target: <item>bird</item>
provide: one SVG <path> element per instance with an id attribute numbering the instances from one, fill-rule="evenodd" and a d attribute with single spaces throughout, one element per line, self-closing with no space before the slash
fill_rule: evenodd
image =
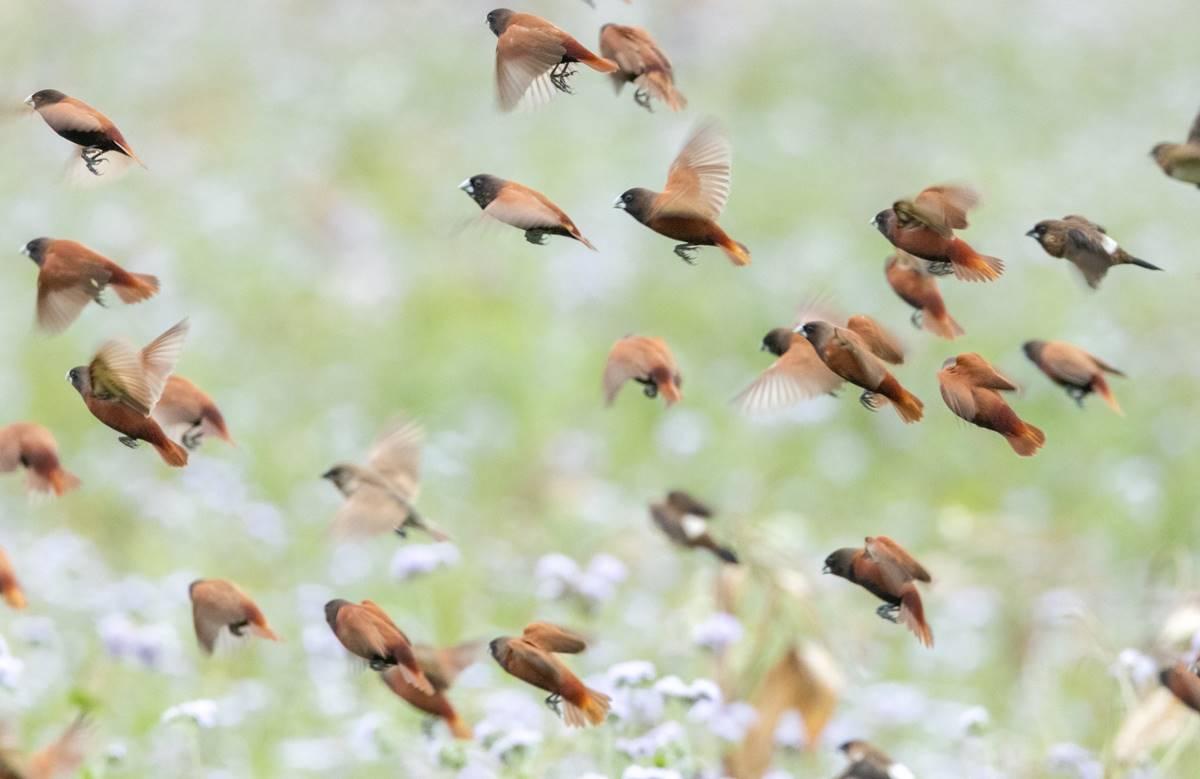
<path id="1" fill-rule="evenodd" d="M 109 154 L 118 154 L 145 168 L 145 164 L 134 152 L 116 125 L 105 115 L 83 102 L 54 89 L 43 89 L 30 94 L 24 102 L 40 115 L 49 127 L 61 137 L 80 147 L 80 158 L 89 173 L 95 176 L 105 175 L 100 166 L 110 162 Z"/>
<path id="2" fill-rule="evenodd" d="M 1081 407 L 1086 396 L 1094 392 L 1104 399 L 1114 412 L 1124 415 L 1105 378 L 1105 373 L 1125 377 L 1123 372 L 1076 346 L 1062 341 L 1031 340 L 1023 344 L 1023 352 L 1045 375 L 1057 384 L 1065 388 L 1069 396 Z"/>
<path id="3" fill-rule="evenodd" d="M 602 56 L 617 63 L 619 69 L 610 75 L 618 94 L 625 84 L 631 82 L 635 84 L 634 100 L 637 104 L 651 112 L 651 98 L 661 100 L 673 111 L 680 111 L 686 107 L 687 101 L 675 86 L 672 63 L 658 44 L 644 28 L 609 23 L 601 26 L 599 48 Z"/>
<path id="4" fill-rule="evenodd" d="M 965 353 L 946 359 L 938 375 L 941 394 L 946 404 L 955 415 L 979 427 L 995 431 L 1003 436 L 1017 454 L 1024 457 L 1035 455 L 1045 442 L 1045 434 L 1038 428 L 1020 419 L 999 392 L 1015 391 L 1017 386 L 1001 374 L 978 353 Z"/>
<path id="5" fill-rule="evenodd" d="M 1184 663 L 1180 662 L 1160 671 L 1159 677 L 1161 684 L 1165 687 L 1181 702 L 1196 712 L 1200 712 L 1200 679 L 1193 668 Z"/>
<path id="6" fill-rule="evenodd" d="M 963 229 L 969 225 L 965 213 L 979 203 L 979 195 L 970 188 L 953 185 L 939 185 L 926 188 L 913 199 L 895 201 L 892 207 L 879 212 L 870 222 L 893 246 L 930 263 L 930 271 L 939 275 L 952 272 L 963 281 L 993 281 L 1003 273 L 1004 263 L 998 258 L 981 255 L 954 233 L 954 229 Z"/>
<path id="7" fill-rule="evenodd" d="M 1197 114 L 1189 131 L 1186 143 L 1171 143 L 1167 142 L 1156 144 L 1150 153 L 1158 165 L 1167 176 L 1200 187 L 1200 114 Z"/>
<path id="8" fill-rule="evenodd" d="M 851 740 L 840 745 L 839 750 L 845 754 L 849 764 L 836 779 L 915 779 L 913 772 L 905 766 L 897 762 L 877 748 L 862 740 Z"/>
<path id="9" fill-rule="evenodd" d="M 413 651 L 418 663 L 434 691 L 428 694 L 422 693 L 404 680 L 398 668 L 391 668 L 381 672 L 381 678 L 391 691 L 417 709 L 444 721 L 455 739 L 472 739 L 472 730 L 462 719 L 447 698 L 446 692 L 460 672 L 473 663 L 481 647 L 481 642 L 474 641 L 448 647 L 439 648 L 424 644 L 414 644 Z"/>
<path id="10" fill-rule="evenodd" d="M 243 637 L 246 631 L 261 638 L 273 641 L 280 640 L 254 601 L 238 586 L 232 582 L 221 579 L 197 579 L 188 586 L 193 609 L 193 622 L 197 640 L 206 654 L 213 654 L 222 629 L 237 638 Z"/>
<path id="11" fill-rule="evenodd" d="M 915 309 L 910 319 L 916 328 L 925 330 L 944 339 L 951 340 L 964 334 L 962 327 L 949 315 L 938 287 L 936 277 L 927 270 L 926 263 L 902 250 L 898 250 L 887 258 L 885 265 L 886 278 L 893 291 L 906 303 Z"/>
<path id="12" fill-rule="evenodd" d="M 23 590 L 17 578 L 7 554 L 4 549 L 0 547 L 0 595 L 11 608 L 18 610 L 25 608 L 26 600 Z"/>
<path id="13" fill-rule="evenodd" d="M 88 718 L 81 713 L 72 722 L 55 740 L 24 758 L 7 748 L 0 749 L 0 779 L 66 779 L 77 776 L 86 756 L 92 731 Z"/>
<path id="14" fill-rule="evenodd" d="M 153 297 L 159 290 L 159 280 L 153 275 L 128 272 L 112 261 L 80 243 L 71 240 L 40 237 L 27 242 L 22 251 L 38 266 L 36 316 L 37 327 L 48 334 L 60 333 L 76 320 L 90 302 L 105 306 L 102 294 L 110 286 L 122 302 L 128 304 L 138 303 Z"/>
<path id="15" fill-rule="evenodd" d="M 657 233 L 682 242 L 674 248 L 675 254 L 689 264 L 694 264 L 695 251 L 701 246 L 720 247 L 735 266 L 745 266 L 751 263 L 750 253 L 745 245 L 732 239 L 717 223 L 729 197 L 731 185 L 731 146 L 725 131 L 715 121 L 704 121 L 696 127 L 671 165 L 663 192 L 656 192 L 643 188 L 631 188 L 614 200 L 614 207 L 625 211 L 636 220 Z"/>
<path id="16" fill-rule="evenodd" d="M 931 575 L 913 557 L 896 542 L 887 536 L 866 537 L 864 548 L 842 548 L 830 554 L 825 561 L 823 572 L 841 577 L 864 588 L 886 603 L 876 611 L 879 616 L 891 622 L 902 622 L 926 648 L 934 646 L 932 632 L 926 621 L 922 601 L 915 582 L 932 582 Z"/>
<path id="17" fill-rule="evenodd" d="M 124 339 L 111 340 L 103 344 L 87 366 L 77 366 L 69 371 L 67 378 L 79 393 L 92 415 L 109 427 L 121 433 L 120 442 L 131 448 L 137 447 L 138 441 L 145 441 L 155 448 L 165 463 L 173 467 L 184 467 L 188 460 L 187 450 L 169 439 L 158 423 L 149 415 L 161 396 L 167 380 L 179 358 L 189 327 L 186 317 L 139 351 Z"/>
<path id="18" fill-rule="evenodd" d="M 418 663 L 411 644 L 407 637 L 378 605 L 367 599 L 355 605 L 340 598 L 325 603 L 326 620 L 334 634 L 346 649 L 354 655 L 367 661 L 372 670 L 379 671 L 395 667 L 402 680 L 428 696 L 435 690 Z"/>
<path id="19" fill-rule="evenodd" d="M 205 436 L 214 436 L 228 443 L 234 444 L 222 414 L 212 398 L 188 379 L 173 373 L 168 379 L 158 402 L 151 411 L 151 416 L 166 430 L 180 427 L 184 428 L 180 436 L 180 442 L 190 451 L 197 449 Z"/>
<path id="20" fill-rule="evenodd" d="M 673 543 L 686 548 L 705 548 L 725 563 L 738 564 L 738 558 L 732 550 L 717 543 L 708 532 L 708 520 L 714 515 L 710 508 L 683 491 L 673 490 L 667 494 L 665 501 L 653 503 L 649 506 L 651 516 L 655 524 Z"/>
<path id="21" fill-rule="evenodd" d="M 616 341 L 609 352 L 602 379 L 606 403 L 611 406 L 624 383 L 631 379 L 643 385 L 643 393 L 646 397 L 654 398 L 661 394 L 667 407 L 682 400 L 681 384 L 682 378 L 676 361 L 665 341 L 656 337 L 630 335 Z"/>
<path id="22" fill-rule="evenodd" d="M 1105 228 L 1081 216 L 1069 215 L 1059 220 L 1042 220 L 1027 232 L 1026 236 L 1034 238 L 1050 256 L 1067 260 L 1075 266 L 1091 289 L 1097 289 L 1110 268 L 1117 265 L 1130 264 L 1147 269 L 1161 271 L 1162 268 L 1129 254 L 1108 234 Z"/>
<path id="23" fill-rule="evenodd" d="M 515 12 L 502 7 L 488 12 L 486 24 L 497 37 L 495 71 L 498 102 L 502 111 L 511 111 L 524 101 L 531 105 L 548 101 L 555 90 L 570 94 L 572 90 L 567 82 L 575 74 L 570 65 L 579 62 L 600 73 L 614 73 L 618 68 L 617 63 L 596 55 L 571 36 L 548 21 L 532 14 Z"/>
<path id="24" fill-rule="evenodd" d="M 367 452 L 365 465 L 342 462 L 334 465 L 321 475 L 328 480 L 347 498 L 336 513 L 331 529 L 334 535 L 342 537 L 372 535 L 393 531 L 404 538 L 409 528 L 416 528 L 443 542 L 451 539 L 448 535 L 432 525 L 413 505 L 419 494 L 421 452 L 425 434 L 421 426 L 414 421 L 401 418 L 387 425 Z"/>
<path id="25" fill-rule="evenodd" d="M 562 716 L 568 727 L 581 727 L 601 724 L 605 719 L 611 704 L 609 696 L 589 688 L 554 655 L 559 653 L 574 654 L 584 651 L 586 644 L 582 637 L 572 631 L 544 622 L 536 622 L 528 625 L 520 637 L 498 637 L 489 643 L 490 653 L 502 669 L 514 677 L 550 693 L 546 700 L 547 705 L 558 714 L 559 704 L 563 704 Z"/>
<path id="26" fill-rule="evenodd" d="M 78 487 L 81 481 L 73 474 L 63 468 L 59 458 L 57 444 L 52 434 L 47 428 L 33 422 L 16 422 L 0 428 L 0 473 L 11 472 L 22 466 L 27 471 L 26 488 L 35 493 L 52 493 L 57 497 Z"/>
<path id="27" fill-rule="evenodd" d="M 463 181 L 458 187 L 471 197 L 488 217 L 523 230 L 527 242 L 537 245 L 545 245 L 547 235 L 557 235 L 572 238 L 595 252 L 596 247 L 585 237 L 567 214 L 542 193 L 518 183 L 487 174 L 478 174 Z"/>
<path id="28" fill-rule="evenodd" d="M 878 354 L 876 343 L 848 324 L 848 328 L 840 328 L 824 321 L 814 321 L 803 324 L 801 331 L 813 346 L 817 354 L 830 370 L 847 381 L 864 389 L 859 402 L 870 411 L 878 410 L 880 395 L 894 404 L 902 422 L 909 423 L 919 421 L 923 415 L 923 403 L 905 388 L 899 382 L 885 367 Z"/>

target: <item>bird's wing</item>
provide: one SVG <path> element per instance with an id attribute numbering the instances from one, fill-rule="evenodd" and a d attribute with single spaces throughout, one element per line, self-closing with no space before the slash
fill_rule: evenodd
<path id="1" fill-rule="evenodd" d="M 487 215 L 507 224 L 523 229 L 527 229 L 560 225 L 569 221 L 565 213 L 555 204 L 539 192 L 520 184 L 509 181 L 483 211 Z"/>
<path id="2" fill-rule="evenodd" d="M 656 526 L 670 539 L 678 543 L 685 543 L 687 539 L 680 520 L 669 506 L 661 504 L 651 504 L 650 509 L 651 516 Z"/>
<path id="3" fill-rule="evenodd" d="M 693 132 L 671 165 L 664 190 L 656 200 L 653 210 L 655 215 L 670 214 L 689 214 L 715 220 L 724 209 L 730 193 L 732 148 L 727 135 L 720 125 L 711 121 L 699 125 Z"/>
<path id="4" fill-rule="evenodd" d="M 140 359 L 150 393 L 149 408 L 153 408 L 160 398 L 170 375 L 174 370 L 182 351 L 190 326 L 186 318 L 170 328 L 141 350 Z"/>
<path id="5" fill-rule="evenodd" d="M 977 353 L 965 353 L 956 358 L 960 370 L 965 371 L 971 383 L 978 386 L 999 391 L 1014 391 L 1018 389 L 1017 385 L 998 371 L 985 359 Z"/>
<path id="6" fill-rule="evenodd" d="M 877 536 L 865 538 L 865 548 L 867 553 L 872 559 L 881 564 L 886 562 L 894 565 L 904 572 L 907 577 L 924 582 L 931 582 L 932 578 L 925 568 L 919 563 L 899 544 L 889 537 L 885 536 Z"/>
<path id="7" fill-rule="evenodd" d="M 1041 356 L 1042 360 L 1051 371 L 1060 378 L 1071 384 L 1085 386 L 1091 382 L 1099 367 L 1091 355 L 1079 348 L 1069 344 L 1061 343 L 1049 343 L 1043 348 Z"/>
<path id="8" fill-rule="evenodd" d="M 856 333 L 840 328 L 834 328 L 834 335 L 826 346 L 826 362 L 835 373 L 854 375 L 861 378 L 867 386 L 878 386 L 884 379 L 886 371 L 882 364 L 866 347 Z"/>
<path id="9" fill-rule="evenodd" d="M 559 626 L 544 622 L 535 622 L 530 624 L 524 629 L 522 637 L 531 644 L 547 652 L 574 654 L 586 650 L 586 643 L 579 634 Z"/>
<path id="10" fill-rule="evenodd" d="M 375 441 L 367 455 L 367 464 L 385 479 L 397 494 L 409 501 L 415 500 L 419 492 L 420 462 L 424 433 L 422 427 L 414 421 L 401 419 L 388 426 Z"/>
<path id="11" fill-rule="evenodd" d="M 152 383 L 144 370 L 141 352 L 125 339 L 109 340 L 101 346 L 88 367 L 92 392 L 97 399 L 119 402 L 144 415 L 148 415 L 156 399 Z"/>
<path id="12" fill-rule="evenodd" d="M 107 279 L 96 286 L 91 285 L 51 286 L 43 284 L 39 278 L 36 306 L 36 319 L 38 326 L 42 331 L 52 335 L 60 333 L 76 320 L 89 303 L 96 299 L 97 290 L 105 284 Z"/>
<path id="13" fill-rule="evenodd" d="M 827 367 L 807 339 L 794 339 L 791 347 L 748 386 L 734 398 L 733 403 L 743 412 L 753 414 L 763 414 L 789 408 L 809 399 L 834 392 L 842 385 L 843 380 Z"/>
<path id="14" fill-rule="evenodd" d="M 511 111 L 524 101 L 530 105 L 544 103 L 550 99 L 554 90 L 547 77 L 550 70 L 560 63 L 566 50 L 558 36 L 551 30 L 530 28 L 520 25 L 512 25 L 497 39 L 496 56 L 496 83 L 498 99 L 502 110 Z"/>
<path id="15" fill-rule="evenodd" d="M 847 328 L 858 335 L 869 350 L 878 357 L 892 364 L 902 364 L 904 357 L 902 347 L 894 335 L 881 325 L 877 320 L 865 315 L 857 315 L 850 318 L 847 322 Z"/>
<path id="16" fill-rule="evenodd" d="M 974 395 L 974 387 L 960 372 L 948 368 L 938 371 L 938 378 L 941 394 L 946 404 L 954 414 L 965 420 L 970 421 L 974 419 L 977 412 L 977 406 Z"/>
<path id="17" fill-rule="evenodd" d="M 101 132 L 105 130 L 105 122 L 95 111 L 75 101 L 65 100 L 42 106 L 38 111 L 49 126 L 57 132 Z"/>
<path id="18" fill-rule="evenodd" d="M 684 514 L 706 518 L 712 517 L 714 513 L 711 507 L 698 500 L 685 491 L 679 490 L 672 490 L 667 497 L 667 504 Z"/>
<path id="19" fill-rule="evenodd" d="M 376 535 L 391 531 L 403 524 L 411 512 L 397 498 L 388 491 L 368 483 L 361 483 L 353 493 L 346 498 L 336 513 L 330 530 L 337 537 Z"/>
<path id="20" fill-rule="evenodd" d="M 400 629 L 385 611 L 372 600 L 366 599 L 361 602 L 360 606 L 375 619 L 380 621 L 388 627 L 400 633 L 407 641 L 407 638 Z"/>
<path id="21" fill-rule="evenodd" d="M 1066 256 L 1079 270 L 1088 284 L 1093 288 L 1097 287 L 1112 264 L 1111 253 L 1117 249 L 1117 243 L 1107 235 L 1097 231 L 1071 227 L 1066 230 Z"/>

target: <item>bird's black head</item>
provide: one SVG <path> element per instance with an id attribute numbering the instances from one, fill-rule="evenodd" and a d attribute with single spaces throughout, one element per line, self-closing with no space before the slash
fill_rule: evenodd
<path id="1" fill-rule="evenodd" d="M 778 357 L 786 353 L 791 346 L 793 331 L 785 327 L 779 327 L 771 330 L 762 338 L 761 349 L 769 352 Z"/>
<path id="2" fill-rule="evenodd" d="M 487 14 L 486 23 L 493 33 L 498 37 L 506 30 L 514 13 L 511 9 L 499 8 L 493 10 Z"/>
<path id="3" fill-rule="evenodd" d="M 494 659 L 500 662 L 507 653 L 507 638 L 503 637 L 499 637 L 489 642 L 489 652 Z"/>
<path id="4" fill-rule="evenodd" d="M 45 250 L 50 242 L 51 238 L 42 237 L 31 240 L 22 247 L 21 251 L 40 267 L 43 262 Z"/>
<path id="5" fill-rule="evenodd" d="M 614 201 L 613 207 L 624 210 L 639 221 L 644 223 L 648 217 L 653 203 L 659 193 L 643 188 L 633 188 L 626 191 Z"/>
<path id="6" fill-rule="evenodd" d="M 886 209 L 876 214 L 870 223 L 873 226 L 886 237 L 892 229 L 896 217 L 893 209 Z"/>
<path id="7" fill-rule="evenodd" d="M 1149 154 L 1153 158 L 1157 159 L 1172 147 L 1175 144 L 1165 143 L 1159 143 L 1153 146 Z"/>
<path id="8" fill-rule="evenodd" d="M 832 574 L 844 578 L 850 578 L 850 574 L 852 570 L 853 560 L 859 550 L 852 548 L 843 548 L 832 553 L 826 558 L 822 573 Z"/>
<path id="9" fill-rule="evenodd" d="M 27 97 L 24 102 L 33 108 L 38 109 L 44 106 L 54 104 L 66 99 L 66 95 L 58 90 L 48 89 L 44 89 L 35 92 Z"/>
<path id="10" fill-rule="evenodd" d="M 79 393 L 83 394 L 87 391 L 90 384 L 88 370 L 86 366 L 78 366 L 71 369 L 65 377 Z"/>
<path id="11" fill-rule="evenodd" d="M 486 208 L 499 193 L 506 181 L 498 177 L 487 174 L 478 174 L 463 181 L 458 187 L 467 193 L 481 208 Z"/>
<path id="12" fill-rule="evenodd" d="M 347 601 L 343 599 L 335 599 L 326 603 L 324 608 L 326 620 L 331 628 L 335 626 L 338 613 L 343 606 L 348 605 Z"/>
<path id="13" fill-rule="evenodd" d="M 1031 340 L 1024 343 L 1022 347 L 1024 354 L 1031 360 L 1036 361 L 1038 358 L 1045 344 L 1045 342 L 1041 340 Z"/>
<path id="14" fill-rule="evenodd" d="M 1049 229 L 1049 225 L 1045 220 L 1036 224 L 1035 226 L 1025 233 L 1025 235 L 1041 242 Z"/>

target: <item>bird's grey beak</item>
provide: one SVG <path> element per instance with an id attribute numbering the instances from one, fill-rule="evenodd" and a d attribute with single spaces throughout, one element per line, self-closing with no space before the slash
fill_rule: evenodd
<path id="1" fill-rule="evenodd" d="M 1031 229 L 1024 234 L 1028 237 L 1035 238 L 1035 240 L 1037 236 L 1036 233 L 1036 227 L 1035 229 Z"/>
<path id="2" fill-rule="evenodd" d="M 23 102 L 30 107 L 34 107 L 33 95 L 32 94 L 26 98 Z"/>
<path id="3" fill-rule="evenodd" d="M 760 345 L 760 351 L 768 351 L 768 347 L 765 343 Z"/>
<path id="4" fill-rule="evenodd" d="M 825 565 L 824 565 L 822 570 L 822 574 L 830 574 L 831 572 L 830 566 L 827 564 Z"/>
<path id="5" fill-rule="evenodd" d="M 956 357 L 949 357 L 942 363 L 942 368 L 945 369 L 950 367 L 956 363 L 957 359 Z"/>
<path id="6" fill-rule="evenodd" d="M 469 194 L 473 194 L 474 188 L 469 178 L 458 185 L 458 188 L 464 191 Z"/>
<path id="7" fill-rule="evenodd" d="M 28 247 L 28 244 L 22 244 L 19 249 L 19 253 L 31 258 L 31 253 Z"/>
<path id="8" fill-rule="evenodd" d="M 624 202 L 621 197 L 617 197 L 613 204 L 613 207 L 624 210 L 626 207 Z"/>
<path id="9" fill-rule="evenodd" d="M 320 478 L 325 479 L 332 479 L 335 473 L 334 469 L 331 469 L 322 474 Z"/>

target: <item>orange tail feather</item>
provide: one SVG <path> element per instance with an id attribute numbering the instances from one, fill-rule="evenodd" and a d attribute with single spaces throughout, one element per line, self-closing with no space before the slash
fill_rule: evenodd
<path id="1" fill-rule="evenodd" d="M 889 373 L 876 391 L 881 395 L 892 401 L 900 417 L 906 424 L 919 421 L 923 418 L 923 402 L 907 390 Z"/>
<path id="2" fill-rule="evenodd" d="M 743 244 L 732 239 L 727 238 L 717 245 L 724 251 L 733 264 L 740 267 L 749 265 L 751 262 L 751 257 L 749 249 Z"/>
<path id="3" fill-rule="evenodd" d="M 971 282 L 983 282 L 996 280 L 1004 271 L 1004 262 L 998 258 L 979 254 L 963 240 L 955 238 L 951 246 L 950 259 L 954 270 L 955 276 L 961 280 Z"/>
<path id="4" fill-rule="evenodd" d="M 1092 384 L 1093 391 L 1098 395 L 1119 415 L 1124 416 L 1123 412 L 1105 379 L 1101 374 L 1097 373 L 1093 379 Z"/>
<path id="5" fill-rule="evenodd" d="M 188 453 L 182 446 L 164 437 L 160 442 L 151 442 L 165 463 L 172 467 L 183 467 L 187 465 L 188 461 Z"/>
<path id="6" fill-rule="evenodd" d="M 1044 445 L 1046 438 L 1044 432 L 1038 428 L 1022 421 L 1020 430 L 1013 434 L 1006 434 L 1005 438 L 1016 453 L 1023 457 L 1033 456 Z"/>
<path id="7" fill-rule="evenodd" d="M 575 701 L 564 700 L 564 722 L 571 727 L 583 727 L 588 724 L 599 725 L 603 723 L 607 716 L 611 703 L 609 696 L 589 688 L 584 688 L 582 697 Z"/>
<path id="8" fill-rule="evenodd" d="M 122 302 L 126 304 L 131 304 L 143 301 L 155 295 L 159 290 L 159 281 L 156 276 L 145 274 L 128 274 L 128 278 L 123 280 L 119 283 L 112 283 L 112 287 Z"/>
<path id="9" fill-rule="evenodd" d="M 469 740 L 473 738 L 472 730 L 461 718 L 457 713 L 452 711 L 450 715 L 444 718 L 445 721 L 453 737 L 462 740 Z"/>
<path id="10" fill-rule="evenodd" d="M 964 334 L 964 330 L 943 308 L 940 312 L 936 313 L 926 308 L 922 323 L 925 330 L 945 339 L 952 340 Z"/>
<path id="11" fill-rule="evenodd" d="M 933 647 L 933 638 L 931 630 L 925 619 L 921 598 L 914 585 L 910 583 L 901 599 L 901 606 L 899 614 L 899 620 L 914 633 L 923 645 L 929 648 Z"/>

